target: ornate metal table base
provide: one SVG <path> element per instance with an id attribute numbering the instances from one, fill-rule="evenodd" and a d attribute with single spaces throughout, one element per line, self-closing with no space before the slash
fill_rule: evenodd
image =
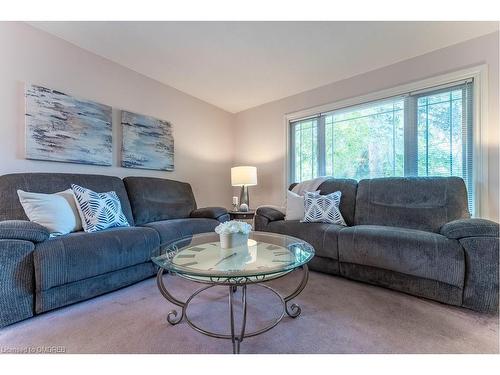
<path id="1" fill-rule="evenodd" d="M 198 281 L 202 283 L 208 283 L 209 285 L 199 289 L 192 294 L 184 303 L 172 296 L 165 286 L 163 280 L 164 269 L 160 268 L 157 274 L 157 285 L 162 295 L 173 304 L 181 308 L 180 315 L 175 309 L 168 312 L 167 316 L 167 320 L 171 325 L 175 325 L 179 323 L 184 319 L 192 328 L 201 333 L 211 337 L 231 340 L 234 354 L 240 353 L 240 345 L 244 338 L 253 337 L 268 331 L 277 325 L 283 318 L 285 314 L 293 318 L 299 317 L 302 309 L 296 304 L 288 305 L 290 301 L 300 294 L 307 284 L 309 274 L 307 265 L 301 266 L 303 273 L 302 279 L 298 287 L 290 295 L 283 297 L 275 290 L 267 285 L 263 285 L 263 280 L 258 280 L 243 279 L 235 283 L 228 284 L 220 280 L 216 282 L 208 282 Z M 230 334 L 223 334 L 209 331 L 202 328 L 197 325 L 189 319 L 187 312 L 190 302 L 198 295 L 202 292 L 216 286 L 226 286 L 229 290 L 228 296 L 229 302 L 230 328 Z M 273 293 L 281 303 L 282 308 L 280 314 L 272 323 L 261 329 L 251 332 L 246 332 L 247 310 L 247 284 L 253 284 L 265 288 Z M 235 300 L 235 294 L 238 288 L 241 288 L 242 308 L 242 322 L 239 331 L 235 326 L 235 314 L 234 310 Z"/>

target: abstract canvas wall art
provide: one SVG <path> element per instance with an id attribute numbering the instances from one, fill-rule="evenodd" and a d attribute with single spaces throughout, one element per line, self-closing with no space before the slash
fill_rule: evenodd
<path id="1" fill-rule="evenodd" d="M 122 111 L 121 121 L 123 133 L 122 144 L 122 166 L 129 168 L 151 169 L 155 170 L 174 171 L 174 141 L 172 133 L 172 126 L 169 122 L 151 117 L 126 111 Z"/>
<path id="2" fill-rule="evenodd" d="M 25 90 L 26 102 L 25 124 L 26 128 L 26 158 L 31 159 L 110 166 L 112 162 L 112 111 L 111 107 L 91 101 L 76 98 L 55 90 L 35 85 L 27 85 Z"/>

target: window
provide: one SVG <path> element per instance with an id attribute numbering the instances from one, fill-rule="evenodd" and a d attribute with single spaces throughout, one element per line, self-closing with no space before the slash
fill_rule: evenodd
<path id="1" fill-rule="evenodd" d="M 357 179 L 398 176 L 459 176 L 463 178 L 468 190 L 470 211 L 473 212 L 472 157 L 472 92 L 473 80 L 464 81 L 380 100 L 322 113 L 290 122 L 290 182 L 297 182 L 324 175 Z"/>

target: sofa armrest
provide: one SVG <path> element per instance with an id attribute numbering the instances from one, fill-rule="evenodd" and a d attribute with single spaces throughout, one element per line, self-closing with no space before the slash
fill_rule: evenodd
<path id="1" fill-rule="evenodd" d="M 285 214 L 276 208 L 268 206 L 262 206 L 257 209 L 254 220 L 254 226 L 256 231 L 267 231 L 266 227 L 270 222 L 282 220 L 285 218 Z"/>
<path id="2" fill-rule="evenodd" d="M 33 252 L 35 247 L 34 243 L 30 241 L 7 239 L 0 239 L 0 328 L 27 318 L 33 316 L 34 307 L 35 279 L 34 273 Z"/>
<path id="3" fill-rule="evenodd" d="M 458 239 L 470 237 L 488 237 L 499 238 L 499 224 L 490 220 L 474 218 L 469 219 L 461 219 L 455 220 L 444 225 L 440 228 L 440 233 L 450 239 Z"/>
<path id="4" fill-rule="evenodd" d="M 0 239 L 4 239 L 19 240 L 29 241 L 35 243 L 42 242 L 48 239 L 50 235 L 49 231 L 41 225 L 30 221 L 20 220 L 9 220 L 5 221 L 0 221 Z"/>
<path id="5" fill-rule="evenodd" d="M 215 219 L 221 222 L 227 221 L 229 218 L 228 212 L 225 208 L 219 207 L 207 207 L 205 208 L 201 208 L 191 211 L 190 216 L 192 218 L 204 218 Z"/>
<path id="6" fill-rule="evenodd" d="M 463 248 L 465 255 L 465 275 L 462 306 L 478 311 L 487 312 L 497 312 L 499 307 L 499 240 L 495 237 L 481 237 L 479 236 L 462 238 L 458 240 Z"/>
<path id="7" fill-rule="evenodd" d="M 447 223 L 441 228 L 440 233 L 450 239 L 458 240 L 464 250 L 466 271 L 465 275 L 462 306 L 478 311 L 485 312 L 498 312 L 499 273 L 498 275 L 499 253 L 499 224 L 489 220 L 473 218 L 471 219 L 460 219 Z"/>
<path id="8" fill-rule="evenodd" d="M 285 214 L 277 209 L 273 207 L 265 206 L 261 206 L 263 207 L 259 207 L 256 211 L 256 215 L 265 217 L 268 221 L 273 221 L 284 220 L 285 216 Z"/>

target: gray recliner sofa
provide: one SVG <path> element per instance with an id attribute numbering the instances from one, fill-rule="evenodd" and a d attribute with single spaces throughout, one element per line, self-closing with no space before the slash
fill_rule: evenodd
<path id="1" fill-rule="evenodd" d="M 211 231 L 221 222 L 229 220 L 229 216 L 224 208 L 212 207 L 198 209 L 190 184 L 165 179 L 142 177 L 127 177 L 122 180 L 117 177 L 98 175 L 29 173 L 0 175 L 0 328 L 34 315 L 109 292 L 148 278 L 155 274 L 156 269 L 150 260 L 152 256 L 159 255 L 163 246 L 182 236 Z M 17 189 L 33 192 L 52 193 L 70 188 L 72 183 L 100 192 L 115 191 L 120 199 L 123 211 L 131 226 L 111 229 L 93 233 L 79 232 L 52 238 L 44 227 L 28 221 L 17 195 Z"/>
<path id="2" fill-rule="evenodd" d="M 302 223 L 298 221 L 286 221 L 282 212 L 269 207 L 262 207 L 257 210 L 255 220 L 256 230 L 286 234 L 300 238 L 312 244 L 316 250 L 316 255 L 309 264 L 311 269 L 385 287 L 449 304 L 484 312 L 498 312 L 499 276 L 499 223 L 481 219 L 471 219 L 468 209 L 466 188 L 462 179 L 455 177 L 416 177 L 412 178 L 382 178 L 357 181 L 348 179 L 328 179 L 319 188 L 322 195 L 338 191 L 342 192 L 340 210 L 348 226 L 320 223 Z"/>

